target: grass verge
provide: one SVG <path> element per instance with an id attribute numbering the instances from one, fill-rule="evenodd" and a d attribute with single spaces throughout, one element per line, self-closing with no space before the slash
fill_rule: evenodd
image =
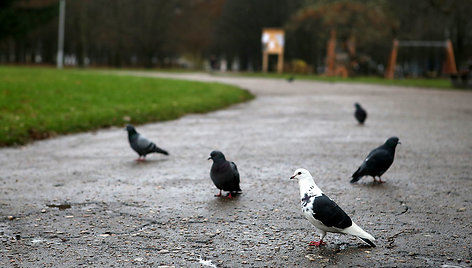
<path id="1" fill-rule="evenodd" d="M 224 74 L 226 75 L 235 76 L 254 77 L 269 78 L 286 79 L 291 76 L 295 77 L 295 79 L 319 81 L 337 83 L 335 82 L 348 83 L 362 83 L 386 85 L 397 86 L 405 86 L 416 87 L 431 88 L 454 89 L 450 80 L 446 78 L 430 78 L 432 79 L 424 78 L 416 78 L 394 79 L 386 79 L 379 77 L 351 77 L 347 78 L 335 77 L 329 77 L 317 75 L 295 74 L 259 73 L 256 72 L 252 73 L 236 73 Z"/>
<path id="2" fill-rule="evenodd" d="M 58 70 L 46 68 L 0 67 L 0 146 L 7 146 L 24 144 L 33 140 L 42 139 L 60 134 L 74 133 L 112 126 L 121 126 L 127 123 L 137 124 L 175 119 L 189 113 L 202 113 L 218 109 L 254 98 L 249 92 L 233 86 L 216 83 L 209 83 L 152 78 L 112 75 L 92 71 L 74 70 Z"/>

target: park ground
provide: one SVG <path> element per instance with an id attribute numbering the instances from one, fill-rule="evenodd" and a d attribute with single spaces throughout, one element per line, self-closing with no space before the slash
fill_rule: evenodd
<path id="1" fill-rule="evenodd" d="M 177 120 L 137 126 L 138 130 L 170 152 L 170 156 L 150 155 L 145 163 L 133 161 L 137 157 L 129 147 L 123 128 L 112 128 L 35 142 L 21 147 L 0 149 L 0 240 L 0 267 L 155 266 L 196 267 L 202 266 L 233 267 L 309 267 L 313 266 L 340 267 L 471 267 L 472 263 L 472 164 L 472 92 L 373 85 L 279 80 L 259 78 L 219 77 L 202 74 L 163 74 L 128 72 L 121 75 L 167 76 L 175 78 L 228 83 L 250 90 L 257 99 L 215 112 L 185 116 Z M 315 229 L 302 217 L 297 183 L 288 179 L 299 166 L 308 169 L 321 189 L 344 209 L 358 225 L 376 237 L 377 248 L 366 247 L 360 240 L 347 236 L 328 234 L 324 248 L 309 247 L 308 243 L 317 237 Z M 398 136 L 403 143 L 397 147 L 395 162 L 383 177 L 385 184 L 373 184 L 371 178 L 365 178 L 356 184 L 349 184 L 350 177 L 370 150 L 381 144 L 390 136 Z M 228 159 L 236 162 L 240 171 L 243 194 L 233 199 L 213 197 L 217 192 L 209 177 L 211 162 L 206 159 L 214 148 L 223 151 Z M 358 126 L 353 118 L 354 102 L 360 102 L 370 113 L 365 126 Z"/>

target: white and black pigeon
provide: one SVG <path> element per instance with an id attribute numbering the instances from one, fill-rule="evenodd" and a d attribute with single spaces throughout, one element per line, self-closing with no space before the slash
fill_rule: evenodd
<path id="1" fill-rule="evenodd" d="M 360 125 L 363 125 L 367 117 L 367 113 L 365 109 L 363 109 L 363 108 L 360 104 L 356 102 L 354 105 L 355 105 L 355 110 L 354 115 Z"/>
<path id="2" fill-rule="evenodd" d="M 321 191 L 317 186 L 308 170 L 299 167 L 289 179 L 298 181 L 300 189 L 301 204 L 304 215 L 320 232 L 320 242 L 312 241 L 309 246 L 318 246 L 326 244 L 323 240 L 327 232 L 339 233 L 353 235 L 359 238 L 372 247 L 376 247 L 374 243 L 375 239 L 374 237 L 363 230 L 355 223 L 351 219 L 338 205 Z"/>
<path id="3" fill-rule="evenodd" d="M 132 125 L 128 125 L 127 124 L 126 129 L 128 133 L 128 137 L 129 143 L 131 147 L 139 156 L 137 160 L 138 161 L 144 161 L 147 154 L 152 153 L 160 153 L 165 155 L 169 155 L 170 154 L 166 151 L 158 147 L 151 141 L 136 131 L 136 130 Z"/>
<path id="4" fill-rule="evenodd" d="M 392 164 L 394 160 L 395 151 L 397 144 L 401 144 L 398 137 L 390 137 L 384 144 L 376 148 L 370 152 L 361 165 L 353 174 L 350 182 L 353 183 L 358 181 L 364 176 L 372 176 L 375 182 L 377 182 L 376 177 L 379 177 L 379 182 L 382 183 L 381 177 L 388 169 Z"/>
<path id="5" fill-rule="evenodd" d="M 220 190 L 219 194 L 214 196 L 220 197 L 222 190 L 228 191 L 228 198 L 232 198 L 234 194 L 238 194 L 242 191 L 239 186 L 240 182 L 240 176 L 235 162 L 227 161 L 223 153 L 219 151 L 212 151 L 208 160 L 212 159 L 213 161 L 210 172 L 210 176 L 212 180 L 216 187 Z"/>

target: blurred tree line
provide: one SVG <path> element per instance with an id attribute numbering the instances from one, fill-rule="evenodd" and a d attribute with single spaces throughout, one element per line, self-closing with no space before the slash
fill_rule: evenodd
<path id="1" fill-rule="evenodd" d="M 326 45 L 332 30 L 336 30 L 337 50 L 346 52 L 346 47 L 355 44 L 355 57 L 366 66 L 361 66 L 368 75 L 387 63 L 393 39 L 408 40 L 452 40 L 458 67 L 468 64 L 472 57 L 472 6 L 469 0 L 328 0 L 105 0 L 66 0 L 65 64 L 83 66 L 144 67 L 170 67 L 174 66 L 200 68 L 206 59 L 226 59 L 230 68 L 236 64 L 240 70 L 261 70 L 261 32 L 263 27 L 278 27 L 286 29 L 285 59 L 288 63 L 300 61 L 311 67 L 313 72 L 321 72 L 326 60 Z M 57 52 L 58 0 L 1 0 L 0 5 L 0 63 L 54 64 Z M 432 61 L 433 66 L 444 57 L 444 52 L 437 48 L 400 48 L 399 61 L 417 62 Z"/>

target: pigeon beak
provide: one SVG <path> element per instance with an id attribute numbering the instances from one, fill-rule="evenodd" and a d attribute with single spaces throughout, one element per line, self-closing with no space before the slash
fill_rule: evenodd
<path id="1" fill-rule="evenodd" d="M 294 175 L 290 177 L 290 180 L 294 179 L 296 176 L 297 175 Z"/>
<path id="2" fill-rule="evenodd" d="M 398 144 L 401 144 L 400 140 L 399 142 L 398 140 Z"/>
<path id="3" fill-rule="evenodd" d="M 208 160 L 212 159 L 211 155 L 207 160 Z"/>

